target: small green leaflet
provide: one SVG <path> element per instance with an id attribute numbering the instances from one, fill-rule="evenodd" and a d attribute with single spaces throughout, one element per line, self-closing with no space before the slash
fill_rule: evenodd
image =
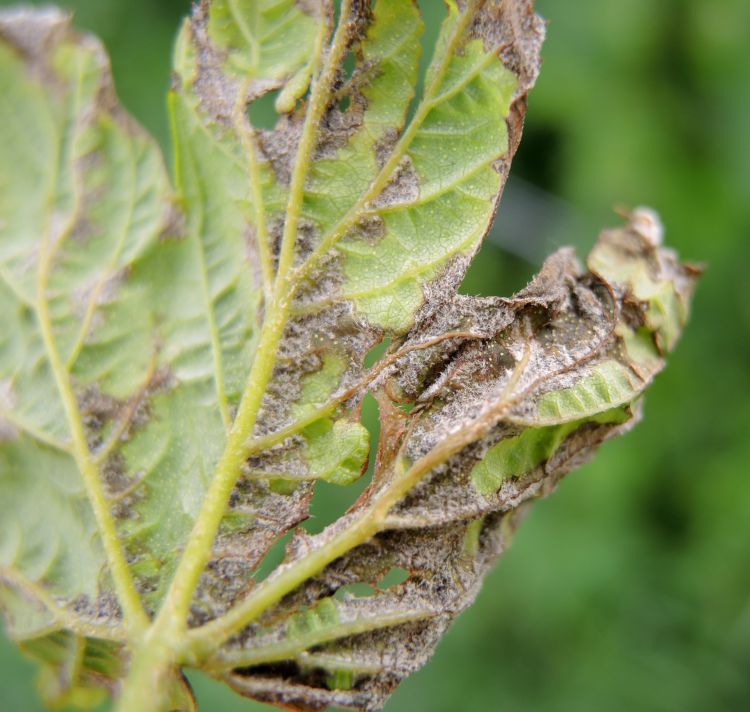
<path id="1" fill-rule="evenodd" d="M 552 490 L 561 477 L 638 420 L 643 395 L 682 332 L 697 271 L 661 245 L 659 222 L 647 209 L 635 210 L 624 227 L 603 233 L 584 268 L 568 249 L 552 255 L 528 287 L 508 299 L 459 296 L 457 289 L 491 222 L 521 133 L 527 94 L 536 79 L 544 27 L 528 0 L 450 0 L 431 60 L 421 57 L 422 17 L 412 0 L 314 0 L 203 0 L 179 29 L 169 99 L 175 166 L 167 171 L 159 148 L 118 104 L 105 51 L 94 38 L 77 33 L 61 11 L 21 9 L 0 12 L 0 520 L 0 602 L 8 632 L 41 666 L 41 690 L 48 704 L 93 707 L 114 691 L 121 712 L 197 708 L 182 667 L 202 668 L 246 696 L 290 709 L 380 709 L 400 681 L 425 663 L 451 620 L 472 602 L 489 567 L 508 544 L 525 503 Z M 373 478 L 351 509 L 314 536 L 303 528 L 317 487 L 350 487 L 369 470 Z M 361 417 L 367 393 L 379 403 L 380 437 L 375 444 Z M 272 128 L 252 121 L 257 104 L 272 99 L 276 114 Z"/>

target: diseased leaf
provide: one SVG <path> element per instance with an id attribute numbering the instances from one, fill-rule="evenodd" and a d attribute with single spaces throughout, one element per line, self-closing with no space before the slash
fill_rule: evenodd
<path id="1" fill-rule="evenodd" d="M 416 94 L 423 23 L 412 0 L 343 0 L 338 15 L 327 0 L 203 0 L 183 25 L 176 44 L 170 105 L 175 161 L 172 186 L 155 143 L 118 106 L 102 46 L 72 30 L 67 16 L 53 9 L 0 12 L 0 307 L 5 319 L 0 337 L 0 600 L 10 634 L 43 666 L 43 688 L 50 704 L 96 705 L 107 691 L 119 694 L 119 710 L 195 709 L 182 666 L 201 667 L 248 696 L 292 709 L 380 709 L 401 679 L 425 663 L 446 627 L 474 598 L 489 567 L 507 545 L 529 501 L 550 491 L 565 473 L 591 456 L 600 443 L 631 428 L 641 413 L 641 397 L 683 329 L 696 273 L 663 247 L 656 215 L 639 208 L 623 228 L 603 233 L 584 269 L 567 248 L 551 256 L 528 287 L 510 299 L 460 297 L 458 286 L 493 217 L 520 135 L 528 91 L 536 78 L 544 27 L 527 0 L 451 0 L 420 94 Z M 360 412 L 367 393 L 378 398 L 381 423 L 371 483 L 350 510 L 314 537 L 301 528 L 318 480 L 347 487 L 367 471 L 372 444 Z M 283 563 L 267 574 L 273 549 L 291 531 Z M 258 106 L 271 107 L 276 111 L 273 128 L 253 121 Z M 370 367 L 368 353 L 382 342 L 386 352 Z"/>
<path id="2" fill-rule="evenodd" d="M 238 82 L 231 68 L 217 75 L 217 39 L 213 37 L 217 7 L 204 4 L 183 29 L 178 43 L 176 89 L 172 98 L 178 149 L 194 150 L 210 134 L 211 157 L 195 161 L 205 188 L 188 203 L 188 215 L 214 200 L 223 221 L 227 203 L 244 204 L 244 226 L 213 231 L 205 224 L 200 233 L 226 247 L 229 232 L 261 267 L 256 286 L 284 310 L 278 357 L 259 409 L 248 474 L 231 500 L 234 517 L 249 512 L 257 526 L 219 541 L 198 598 L 211 588 L 211 601 L 192 610 L 201 620 L 215 615 L 223 567 L 245 565 L 249 576 L 278 536 L 305 518 L 314 478 L 347 484 L 365 470 L 368 451 L 366 430 L 357 422 L 364 383 L 364 355 L 386 334 L 394 338 L 409 330 L 432 282 L 454 290 L 489 225 L 519 129 L 518 120 L 508 118 L 512 100 L 521 98 L 536 69 L 515 57 L 525 87 L 492 51 L 509 38 L 481 35 L 483 12 L 453 7 L 443 29 L 446 52 L 433 58 L 430 81 L 406 131 L 404 125 L 417 78 L 422 24 L 413 2 L 355 4 L 344 13 L 317 87 L 330 94 L 326 102 L 316 101 L 314 85 L 306 100 L 280 117 L 273 131 L 251 127 L 245 109 L 262 92 L 279 85 L 275 79 L 261 84 L 257 69 Z M 227 194 L 206 168 L 220 147 L 220 159 L 244 155 L 248 177 L 232 179 Z M 437 144 L 464 144 L 465 170 L 438 164 L 447 154 L 430 150 Z M 323 6 L 306 25 L 311 41 L 331 33 L 330 14 Z M 302 481 L 292 494 L 279 499 L 278 481 Z M 350 54 L 358 61 L 351 78 L 344 78 L 343 60 Z M 303 23 L 296 5 L 287 9 L 286 23 Z M 532 26 L 526 42 L 540 42 L 540 27 Z M 177 158 L 178 181 L 189 161 Z M 236 169 L 227 165 L 220 170 L 223 178 Z M 291 83 L 300 69 L 288 66 Z M 184 141 L 186 131 L 201 131 Z M 306 172 L 294 170 L 308 161 Z M 335 427 L 336 451 L 331 450 Z M 241 265 L 240 257 L 226 263 Z"/>
<path id="3" fill-rule="evenodd" d="M 374 532 L 248 627 L 229 649 L 216 655 L 216 668 L 229 670 L 228 682 L 241 692 L 266 701 L 316 709 L 330 705 L 377 710 L 400 680 L 424 664 L 450 621 L 474 599 L 486 571 L 508 543 L 528 501 L 552 490 L 563 475 L 589 458 L 603 441 L 630 428 L 640 416 L 640 395 L 664 362 L 657 332 L 649 327 L 649 302 L 634 301 L 630 281 L 614 281 L 593 271 L 583 272 L 570 252 L 564 249 L 549 259 L 538 277 L 512 300 L 459 297 L 420 323 L 393 352 L 394 360 L 378 381 L 385 404 L 389 394 L 414 405 L 408 416 L 392 405 L 381 409 L 382 429 L 402 435 L 380 459 L 373 484 L 348 514 L 321 534 L 294 541 L 280 574 L 371 523 Z M 684 304 L 691 293 L 694 271 L 679 264 L 672 253 L 654 245 L 634 222 L 624 229 L 604 233 L 589 259 L 590 269 L 597 268 L 602 254 L 613 255 L 613 265 L 646 271 L 667 297 Z M 409 572 L 405 583 L 369 596 L 332 598 L 341 589 L 360 582 L 375 586 L 394 566 Z M 325 605 L 326 616 L 301 638 L 287 616 L 289 611 L 315 611 Z M 435 334 L 462 333 L 428 348 L 413 349 L 416 344 L 433 342 Z M 628 347 L 636 337 L 642 341 L 640 350 Z M 341 689 L 344 675 L 353 689 Z"/>

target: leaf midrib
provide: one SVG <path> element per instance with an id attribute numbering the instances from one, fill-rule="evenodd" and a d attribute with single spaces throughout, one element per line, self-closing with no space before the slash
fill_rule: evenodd
<path id="1" fill-rule="evenodd" d="M 365 213 L 367 205 L 377 198 L 392 179 L 395 172 L 406 154 L 408 148 L 429 112 L 438 104 L 442 103 L 443 99 L 436 103 L 434 94 L 441 85 L 458 45 L 463 37 L 477 0 L 470 0 L 461 16 L 447 45 L 443 60 L 426 91 L 412 119 L 394 147 L 392 153 L 368 188 L 349 211 L 322 237 L 319 244 L 303 263 L 296 268 L 293 277 L 295 285 L 300 285 L 316 266 L 318 261 L 330 250 Z M 453 91 L 445 93 L 449 98 L 453 95 Z M 494 60 L 494 54 L 489 56 Z"/>
<path id="2" fill-rule="evenodd" d="M 283 239 L 274 292 L 274 298 L 262 327 L 260 339 L 239 407 L 204 501 L 151 632 L 178 648 L 186 627 L 189 607 L 200 577 L 208 561 L 215 537 L 226 510 L 226 506 L 246 456 L 247 447 L 266 388 L 273 372 L 276 356 L 276 349 L 285 328 L 288 299 L 284 293 L 286 284 L 283 277 L 291 262 L 289 251 L 296 233 L 287 228 L 285 249 Z M 298 220 L 305 175 L 309 161 L 299 159 L 312 149 L 311 135 L 316 127 L 314 106 L 316 94 L 318 103 L 325 100 L 319 76 L 305 121 L 307 140 L 303 129 L 287 211 L 287 226 L 291 224 L 296 232 L 295 212 Z M 326 27 L 322 22 L 316 46 L 315 64 L 321 62 Z M 340 42 L 345 33 L 343 29 L 334 38 L 334 48 Z M 326 66 L 330 69 L 335 53 L 332 47 Z M 352 0 L 345 0 L 345 7 L 349 7 Z M 327 79 L 328 85 L 333 80 L 330 75 Z"/>
<path id="3" fill-rule="evenodd" d="M 137 635 L 148 626 L 149 621 L 133 579 L 102 484 L 100 471 L 94 462 L 89 449 L 83 422 L 68 370 L 63 362 L 56 343 L 46 291 L 56 252 L 70 235 L 81 206 L 80 185 L 75 171 L 76 167 L 72 165 L 72 177 L 74 181 L 74 207 L 55 244 L 51 245 L 51 226 L 63 158 L 61 154 L 65 141 L 58 135 L 50 175 L 50 186 L 47 201 L 47 221 L 40 251 L 37 278 L 36 313 L 45 350 L 63 407 L 72 438 L 72 453 L 82 478 L 88 499 L 93 510 L 118 598 L 122 606 L 126 625 L 132 635 Z M 73 105 L 75 109 L 70 127 L 70 147 L 75 144 L 81 114 L 84 61 L 79 54 L 77 58 L 77 78 Z"/>

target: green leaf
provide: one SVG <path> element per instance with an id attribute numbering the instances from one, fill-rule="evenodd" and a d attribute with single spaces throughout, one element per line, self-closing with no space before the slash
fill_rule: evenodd
<path id="1" fill-rule="evenodd" d="M 506 437 L 488 449 L 484 457 L 471 469 L 470 474 L 474 487 L 483 495 L 489 495 L 497 491 L 505 480 L 527 476 L 537 468 L 547 463 L 560 451 L 560 447 L 574 434 L 586 426 L 594 426 L 598 424 L 618 424 L 630 420 L 630 412 L 616 409 L 604 413 L 595 419 L 572 421 L 554 426 L 533 427 L 522 431 L 517 435 Z"/>
<path id="2" fill-rule="evenodd" d="M 171 181 L 157 147 L 117 103 L 106 57 L 98 41 L 72 31 L 69 18 L 55 9 L 0 12 L 0 307 L 5 319 L 0 341 L 0 599 L 9 631 L 42 666 L 41 685 L 49 704 L 93 707 L 109 689 L 121 690 L 118 710 L 195 709 L 182 667 L 203 668 L 243 694 L 292 709 L 380 708 L 399 681 L 426 662 L 444 629 L 473 599 L 490 564 L 509 542 L 524 503 L 551 490 L 564 474 L 638 419 L 642 396 L 683 327 L 696 272 L 658 244 L 656 216 L 638 209 L 626 227 L 603 234 L 584 271 L 567 249 L 551 257 L 531 285 L 511 299 L 459 297 L 457 287 L 491 223 L 520 135 L 528 92 L 536 78 L 544 27 L 527 0 L 451 0 L 419 95 L 421 15 L 412 0 L 342 1 L 338 17 L 326 0 L 204 0 L 184 23 L 177 39 L 169 103 L 175 158 Z M 314 537 L 301 528 L 319 480 L 346 488 L 369 470 L 373 481 L 349 510 Z M 376 461 L 361 408 L 367 392 L 377 396 L 381 420 Z M 291 531 L 281 566 L 271 567 Z"/>
<path id="3" fill-rule="evenodd" d="M 96 408 L 108 408 L 137 382 L 141 361 L 153 358 L 141 349 L 142 331 L 125 322 L 103 325 L 96 340 L 88 338 L 121 292 L 125 309 L 129 268 L 156 243 L 170 220 L 169 192 L 158 149 L 116 105 L 105 55 L 97 43 L 79 38 L 66 28 L 66 19 L 55 11 L 20 11 L 2 17 L 0 116 L 6 129 L 0 138 L 0 245 L 0 308 L 6 320 L 0 348 L 0 380 L 2 391 L 0 452 L 3 498 L 2 579 L 12 582 L 10 596 L 26 604 L 20 638 L 68 627 L 83 636 L 115 629 L 122 608 L 143 625 L 145 619 L 107 503 L 107 485 L 89 457 L 96 446 Z M 78 685 L 97 685 L 75 666 L 67 683 L 73 699 L 80 700 Z M 12 630 L 19 621 L 13 613 L 9 618 Z M 100 395 L 106 387 L 112 397 Z"/>

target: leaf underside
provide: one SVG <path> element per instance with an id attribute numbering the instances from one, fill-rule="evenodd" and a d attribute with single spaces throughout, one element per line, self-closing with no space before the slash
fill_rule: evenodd
<path id="1" fill-rule="evenodd" d="M 149 622 L 182 612 L 190 633 L 175 664 L 201 667 L 248 697 L 293 709 L 380 709 L 401 680 L 426 662 L 447 626 L 474 598 L 489 567 L 507 546 L 528 502 L 551 491 L 563 475 L 590 457 L 602 442 L 629 429 L 639 419 L 642 393 L 659 371 L 685 323 L 697 271 L 661 246 L 658 220 L 649 210 L 636 210 L 624 227 L 603 233 L 583 267 L 568 248 L 553 254 L 530 285 L 510 299 L 458 296 L 463 274 L 490 226 L 520 136 L 527 94 L 536 77 L 544 28 L 528 0 L 451 1 L 430 63 L 419 55 L 423 20 L 411 0 L 344 1 L 338 15 L 324 0 L 204 0 L 184 23 L 175 48 L 173 88 L 169 95 L 175 162 L 171 178 L 156 145 L 117 103 L 105 53 L 97 41 L 72 30 L 69 17 L 54 9 L 0 12 L 0 488 L 0 600 L 9 633 L 43 666 L 42 691 L 50 703 L 92 706 L 117 687 Z M 379 403 L 381 433 L 370 486 L 350 509 L 318 535 L 301 529 L 318 481 L 346 487 L 365 474 L 372 445 L 360 411 L 367 392 Z M 189 687 L 179 676 L 155 709 L 193 709 Z M 253 105 L 266 95 L 275 96 L 275 127 L 253 126 Z M 292 531 L 282 564 L 266 576 L 261 566 L 275 543 Z M 388 349 L 373 366 L 364 357 L 384 339 Z"/>

